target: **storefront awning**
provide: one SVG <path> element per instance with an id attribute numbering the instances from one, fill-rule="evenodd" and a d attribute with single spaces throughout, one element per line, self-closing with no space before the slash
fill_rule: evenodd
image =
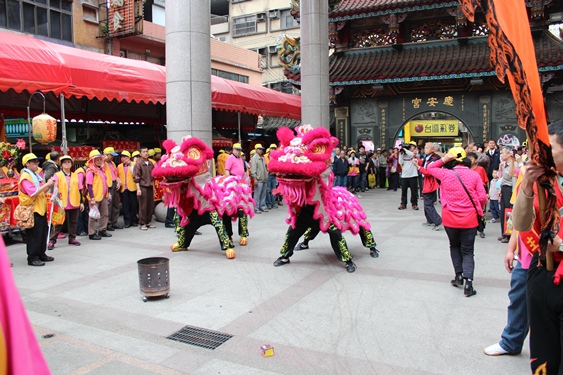
<path id="1" fill-rule="evenodd" d="M 165 67 L 144 61 L 126 59 L 47 42 L 37 38 L 8 32 L 0 32 L 0 91 L 5 92 L 13 88 L 17 93 L 41 91 L 45 93 L 52 92 L 56 95 L 62 94 L 68 98 L 72 97 L 127 102 L 162 104 L 166 103 L 166 72 Z M 217 77 L 212 77 L 212 104 L 214 109 L 241 112 L 258 115 L 300 119 L 301 97 L 280 93 L 273 90 L 232 81 Z"/>

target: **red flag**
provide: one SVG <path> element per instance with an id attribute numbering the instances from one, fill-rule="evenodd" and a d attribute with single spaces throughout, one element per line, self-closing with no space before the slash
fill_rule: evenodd
<path id="1" fill-rule="evenodd" d="M 7 256 L 3 240 L 0 235 L 0 375 L 47 375 L 51 374 L 39 346 L 13 278 L 11 270 L 10 262 Z"/>

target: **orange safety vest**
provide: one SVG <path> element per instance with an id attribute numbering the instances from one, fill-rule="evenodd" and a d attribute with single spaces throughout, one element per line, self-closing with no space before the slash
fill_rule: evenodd
<path id="1" fill-rule="evenodd" d="M 58 180 L 58 190 L 61 196 L 61 199 L 63 203 L 63 208 L 67 209 L 66 208 L 68 204 L 69 190 L 70 188 L 70 205 L 76 208 L 80 207 L 81 199 L 81 195 L 79 189 L 79 185 L 78 176 L 76 172 L 71 173 L 70 180 L 70 187 L 68 186 L 66 177 L 63 171 L 60 171 L 56 173 Z"/>
<path id="2" fill-rule="evenodd" d="M 122 181 L 120 192 L 122 192 L 125 190 L 125 186 L 127 183 L 128 190 L 131 191 L 137 191 L 136 186 L 133 175 L 133 163 L 131 163 L 128 167 L 127 172 L 127 176 L 125 176 L 125 169 L 123 163 L 122 163 L 118 165 L 117 170 L 119 179 Z"/>
<path id="3" fill-rule="evenodd" d="M 21 185 L 24 179 L 29 181 L 34 184 L 33 179 L 29 173 L 22 171 L 19 183 L 18 195 L 19 199 L 19 204 L 23 206 L 27 206 L 34 205 L 34 212 L 35 212 L 42 216 L 46 215 L 47 203 L 45 193 L 41 193 L 32 197 L 24 193 L 21 188 Z M 39 186 L 42 186 L 41 182 Z"/>

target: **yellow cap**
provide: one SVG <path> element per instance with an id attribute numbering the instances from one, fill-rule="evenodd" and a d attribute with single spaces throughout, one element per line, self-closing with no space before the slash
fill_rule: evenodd
<path id="1" fill-rule="evenodd" d="M 254 149 L 250 151 L 250 155 L 254 155 L 256 152 L 256 150 Z"/>
<path id="2" fill-rule="evenodd" d="M 462 161 L 466 156 L 466 151 L 461 147 L 452 147 L 448 152 L 448 154 L 455 156 L 457 161 Z"/>
<path id="3" fill-rule="evenodd" d="M 163 151 L 159 148 L 154 148 L 154 153 L 157 154 L 161 154 L 162 152 Z"/>
<path id="4" fill-rule="evenodd" d="M 262 146 L 263 145 L 259 143 L 255 145 L 255 149 L 264 149 L 264 147 Z"/>
<path id="5" fill-rule="evenodd" d="M 413 141 L 412 141 L 407 144 L 417 146 L 417 143 Z"/>
<path id="6" fill-rule="evenodd" d="M 103 152 L 106 155 L 111 155 L 116 156 L 118 155 L 115 151 L 113 147 L 106 147 Z"/>
<path id="7" fill-rule="evenodd" d="M 140 152 L 138 151 L 134 151 L 131 155 L 132 157 L 139 156 L 140 154 Z"/>
<path id="8" fill-rule="evenodd" d="M 30 161 L 34 160 L 38 160 L 37 156 L 33 153 L 29 153 L 25 155 L 24 155 L 22 159 L 22 162 L 24 166 Z"/>
<path id="9" fill-rule="evenodd" d="M 49 152 L 46 156 L 46 160 L 51 160 L 51 155 Z M 25 166 L 25 163 L 24 164 Z"/>
<path id="10" fill-rule="evenodd" d="M 131 157 L 131 155 L 129 151 L 125 150 L 123 150 L 120 155 L 123 156 Z"/>
<path id="11" fill-rule="evenodd" d="M 222 148 L 220 151 L 219 149 L 219 154 L 225 153 L 225 152 Z"/>
<path id="12" fill-rule="evenodd" d="M 92 150 L 89 154 L 89 158 L 91 159 L 97 157 L 103 157 L 103 155 L 96 149 L 94 150 Z"/>
<path id="13" fill-rule="evenodd" d="M 148 155 L 149 157 L 154 156 L 155 153 L 154 149 L 149 149 L 148 151 Z"/>
<path id="14" fill-rule="evenodd" d="M 277 145 L 273 143 L 272 143 L 269 148 L 272 149 L 273 148 L 277 148 Z"/>
<path id="15" fill-rule="evenodd" d="M 233 149 L 242 150 L 242 147 L 240 143 L 236 143 L 233 145 Z"/>
<path id="16" fill-rule="evenodd" d="M 72 157 L 68 155 L 63 155 L 65 156 L 60 157 L 59 162 L 60 160 L 61 165 L 63 161 L 66 160 L 70 160 L 71 162 L 73 161 Z"/>

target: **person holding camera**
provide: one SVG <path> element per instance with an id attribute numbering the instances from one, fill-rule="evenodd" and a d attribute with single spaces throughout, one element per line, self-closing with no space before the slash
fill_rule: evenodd
<path id="1" fill-rule="evenodd" d="M 398 209 L 402 210 L 406 209 L 408 189 L 411 191 L 411 204 L 413 210 L 419 210 L 418 203 L 418 172 L 417 168 L 413 162 L 418 160 L 415 154 L 417 147 L 416 142 L 411 142 L 407 144 L 403 144 L 400 150 L 399 162 L 402 166 L 401 183 L 402 192 L 401 197 L 401 203 Z"/>
<path id="2" fill-rule="evenodd" d="M 487 200 L 487 196 L 481 179 L 478 174 L 470 169 L 471 160 L 467 158 L 465 150 L 460 147 L 453 147 L 448 153 L 436 161 L 428 165 L 426 172 L 441 181 L 442 222 L 449 239 L 451 257 L 456 277 L 450 282 L 454 287 L 463 286 L 465 279 L 464 294 L 467 298 L 476 294 L 472 284 L 474 276 L 474 245 L 478 224 L 478 210 L 481 217 Z"/>

